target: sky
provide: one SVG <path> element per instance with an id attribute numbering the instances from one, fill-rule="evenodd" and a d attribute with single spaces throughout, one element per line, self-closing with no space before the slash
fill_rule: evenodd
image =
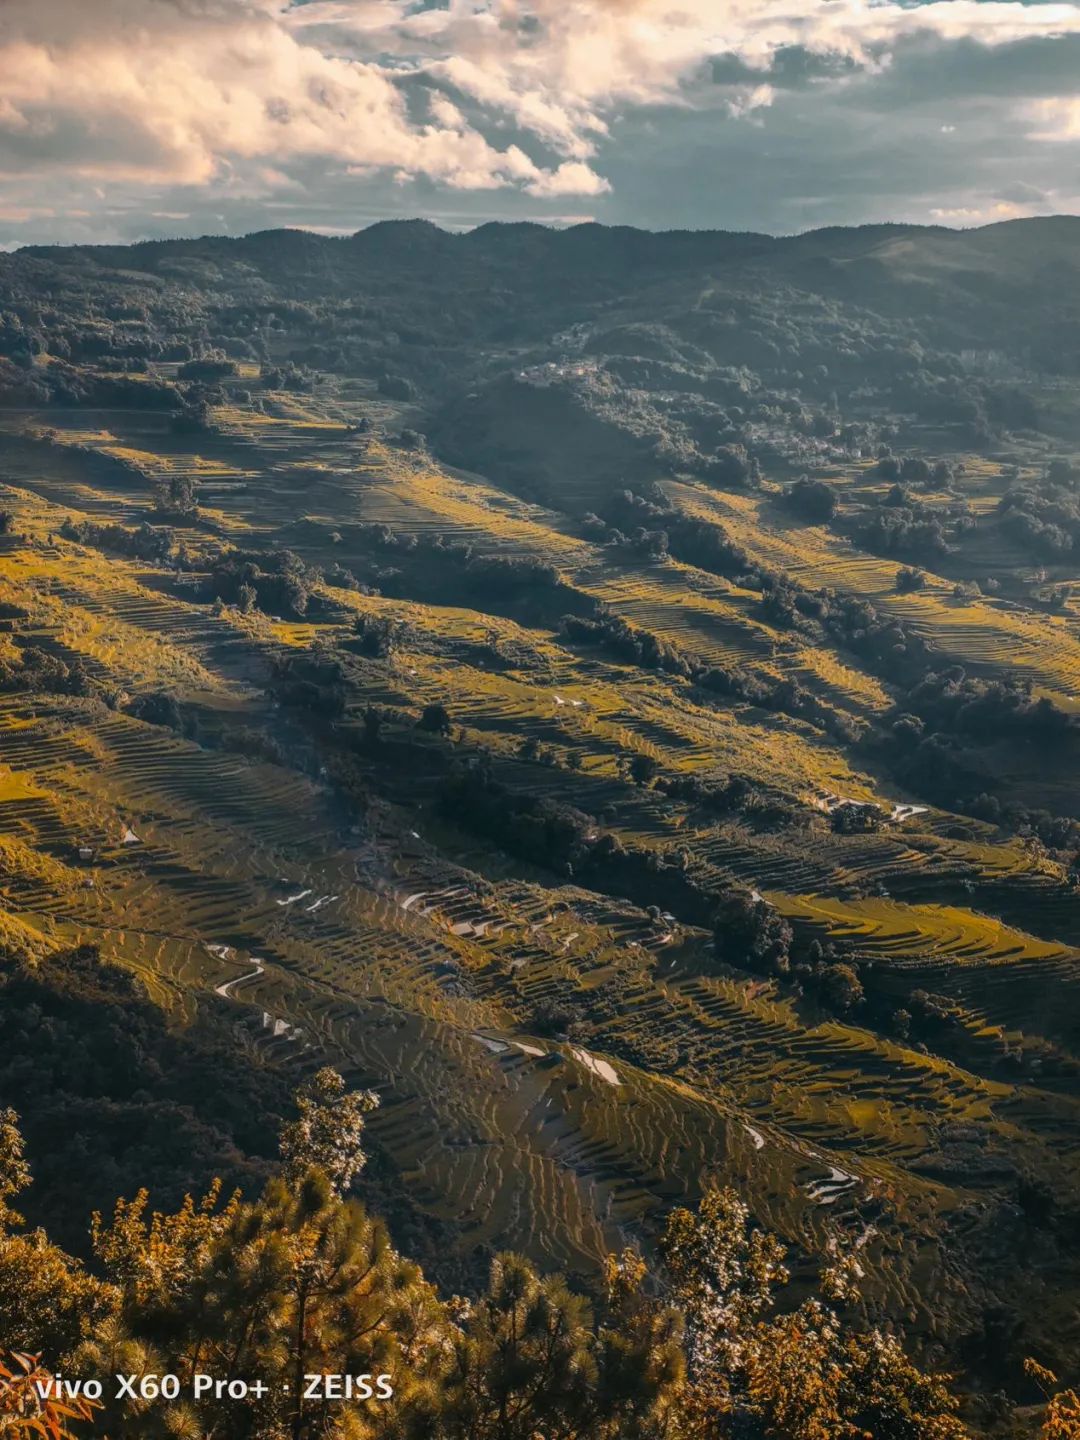
<path id="1" fill-rule="evenodd" d="M 502 219 L 793 232 L 820 226 L 889 220 L 967 226 L 1030 215 L 1080 212 L 1080 5 L 1050 0 L 458 0 L 0 0 L 0 249 L 32 243 L 108 242 L 295 226 L 346 234 L 380 219 L 422 216 L 454 229 Z"/>

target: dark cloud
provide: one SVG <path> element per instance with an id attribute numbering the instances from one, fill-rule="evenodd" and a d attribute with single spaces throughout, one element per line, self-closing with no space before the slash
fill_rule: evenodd
<path id="1" fill-rule="evenodd" d="M 889 110 L 900 104 L 935 104 L 943 101 L 976 98 L 1003 101 L 1080 94 L 1080 33 L 1049 37 L 1034 37 L 995 47 L 969 37 L 948 41 L 926 36 L 910 37 L 891 50 L 889 64 L 883 72 L 859 78 L 857 84 L 868 108 Z"/>
<path id="2" fill-rule="evenodd" d="M 805 89 L 813 84 L 839 80 L 858 72 L 858 66 L 851 56 L 812 52 L 801 46 L 784 46 L 776 51 L 766 73 L 737 54 L 718 55 L 711 60 L 709 71 L 713 84 L 720 86 L 754 86 L 766 81 L 777 90 Z"/>

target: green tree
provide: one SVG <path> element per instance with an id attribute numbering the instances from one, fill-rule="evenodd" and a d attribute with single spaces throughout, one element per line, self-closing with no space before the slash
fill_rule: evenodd
<path id="1" fill-rule="evenodd" d="M 547 1440 L 566 1440 L 584 1433 L 597 1375 L 588 1308 L 582 1299 L 572 1294 L 559 1276 L 540 1278 L 526 1260 L 512 1254 L 496 1258 L 488 1291 L 468 1313 L 455 1344 L 453 1362 L 440 1407 L 439 1432 L 450 1440 L 532 1440 L 539 1434 Z"/>
<path id="2" fill-rule="evenodd" d="M 767 901 L 749 892 L 735 891 L 723 897 L 714 918 L 714 945 L 717 958 L 726 963 L 749 968 L 762 973 L 784 972 L 788 969 L 793 933 L 789 923 Z"/>
<path id="3" fill-rule="evenodd" d="M 190 475 L 174 474 L 159 480 L 155 489 L 155 508 L 159 514 L 179 518 L 192 518 L 198 514 L 198 487 L 194 479 Z"/>
<path id="4" fill-rule="evenodd" d="M 426 704 L 417 723 L 419 728 L 428 732 L 445 735 L 449 735 L 452 727 L 452 722 L 445 706 L 437 702 Z"/>
<path id="5" fill-rule="evenodd" d="M 620 1255 L 609 1255 L 605 1262 L 603 1296 L 598 1318 L 597 1341 L 598 1371 L 594 1405 L 595 1431 L 604 1440 L 659 1440 L 673 1433 L 677 1402 L 685 1380 L 685 1360 L 682 1345 L 682 1319 L 676 1310 L 650 1293 L 648 1267 L 640 1254 L 628 1249 Z"/>
<path id="6" fill-rule="evenodd" d="M 627 772 L 630 778 L 634 783 L 644 787 L 650 785 L 660 772 L 660 767 L 657 761 L 651 756 L 639 753 L 634 755 L 627 764 Z"/>
<path id="7" fill-rule="evenodd" d="M 820 980 L 821 994 L 825 1003 L 840 1014 L 846 1014 L 862 1003 L 865 997 L 864 989 L 857 973 L 851 965 L 844 963 L 835 963 L 825 968 Z"/>

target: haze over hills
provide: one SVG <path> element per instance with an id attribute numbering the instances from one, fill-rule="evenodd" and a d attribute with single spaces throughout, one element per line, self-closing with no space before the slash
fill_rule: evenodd
<path id="1" fill-rule="evenodd" d="M 437 1279 L 467 1289 L 500 1246 L 593 1284 L 604 1251 L 633 1240 L 651 1254 L 668 1209 L 723 1180 L 792 1248 L 801 1282 L 839 1236 L 856 1245 L 866 1280 L 859 1311 L 960 1372 L 965 1389 L 1031 1402 L 1024 1355 L 1071 1375 L 1080 1336 L 1080 992 L 1080 284 L 1080 218 L 1054 217 L 963 231 L 893 225 L 788 236 L 497 224 L 455 235 L 423 222 L 387 222 L 338 240 L 292 230 L 116 247 L 33 247 L 0 257 L 0 917 L 10 954 L 57 967 L 56 997 L 12 989 L 22 1005 L 77 1009 L 81 1025 L 114 1000 L 61 958 L 88 944 L 138 977 L 152 1002 L 135 1048 L 152 1053 L 157 1028 L 211 1026 L 229 1089 L 253 1086 L 251 1112 L 147 1066 L 138 1093 L 183 1119 L 151 1182 L 167 1205 L 223 1167 L 246 1183 L 264 1174 L 285 1086 L 328 1060 L 380 1095 L 371 1186 Z M 20 1103 L 30 1152 L 58 1182 L 24 1206 L 77 1246 L 81 1212 L 135 1187 L 151 1150 L 124 1085 L 101 1062 L 81 1093 L 83 1135 L 109 1135 L 119 1158 L 75 1198 L 59 1182 L 80 1154 L 57 1123 L 66 1079 Z M 0 1096 L 33 1069 L 32 1025 L 18 1021 Z"/>

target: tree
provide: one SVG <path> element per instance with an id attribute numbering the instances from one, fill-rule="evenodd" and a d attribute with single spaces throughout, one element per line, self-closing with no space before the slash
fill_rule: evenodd
<path id="1" fill-rule="evenodd" d="M 418 723 L 418 728 L 431 733 L 447 735 L 451 732 L 452 722 L 446 708 L 443 704 L 436 702 L 425 705 Z"/>
<path id="2" fill-rule="evenodd" d="M 392 1250 L 384 1227 L 355 1201 L 341 1199 L 325 1173 L 313 1168 L 294 1180 L 273 1179 L 257 1203 L 243 1204 L 236 1198 L 218 1212 L 212 1196 L 197 1207 L 189 1201 L 176 1216 L 154 1216 L 149 1225 L 122 1205 L 111 1230 L 97 1232 L 97 1250 L 120 1293 L 120 1328 L 106 1329 L 97 1345 L 84 1352 L 83 1363 L 107 1370 L 130 1343 L 124 1334 L 151 1338 L 167 1370 L 268 1378 L 268 1392 L 241 1405 L 211 1393 L 196 1403 L 194 1417 L 186 1405 L 144 1407 L 141 1401 L 106 1415 L 108 1434 L 123 1436 L 211 1434 L 218 1440 L 244 1440 L 253 1435 L 305 1440 L 374 1434 L 376 1377 L 392 1387 L 396 1410 L 406 1410 L 430 1385 L 446 1356 L 444 1312 L 418 1270 Z M 370 1375 L 373 1397 L 305 1397 L 306 1374 Z"/>
<path id="3" fill-rule="evenodd" d="M 925 571 L 917 567 L 902 567 L 896 572 L 895 587 L 898 593 L 906 594 L 924 589 L 927 583 L 927 576 Z"/>
<path id="4" fill-rule="evenodd" d="M 696 1212 L 680 1207 L 669 1214 L 660 1249 L 674 1298 L 685 1318 L 691 1370 L 721 1363 L 733 1370 L 740 1365 L 745 1335 L 772 1301 L 775 1288 L 787 1281 L 788 1273 L 784 1266 L 784 1250 L 777 1239 L 751 1223 L 750 1210 L 731 1187 L 707 1191 Z"/>
<path id="5" fill-rule="evenodd" d="M 155 491 L 155 508 L 160 514 L 177 518 L 194 518 L 198 512 L 198 485 L 191 475 L 173 474 L 158 481 Z"/>
<path id="6" fill-rule="evenodd" d="M 398 646 L 401 638 L 401 627 L 386 617 L 360 614 L 355 618 L 354 627 L 360 652 L 368 657 L 383 659 L 390 657 Z"/>
<path id="7" fill-rule="evenodd" d="M 91 1420 L 100 1403 L 80 1398 L 69 1400 L 41 1393 L 52 1383 L 53 1376 L 43 1369 L 36 1357 L 16 1352 L 6 1361 L 0 1357 L 0 1436 L 5 1440 L 16 1440 L 20 1437 L 44 1437 L 48 1440 L 68 1440 L 73 1435 L 67 1423 L 72 1420 L 83 1422 Z"/>
<path id="8" fill-rule="evenodd" d="M 329 1066 L 318 1071 L 299 1093 L 297 1100 L 299 1116 L 282 1128 L 280 1147 L 285 1178 L 297 1180 L 314 1166 L 325 1174 L 336 1193 L 344 1194 L 365 1165 L 366 1157 L 361 1147 L 366 1115 L 378 1107 L 379 1099 L 373 1091 L 348 1091 L 341 1075 Z"/>
<path id="9" fill-rule="evenodd" d="M 944 1376 L 923 1373 L 906 1357 L 895 1338 L 874 1330 L 865 1335 L 846 1332 L 833 1309 L 814 1299 L 761 1327 L 748 1349 L 747 1394 L 765 1423 L 767 1435 L 791 1440 L 913 1440 L 965 1440 L 967 1432 L 955 1416 L 956 1403 L 946 1388 Z"/>
<path id="10" fill-rule="evenodd" d="M 627 768 L 627 772 L 634 783 L 644 787 L 650 784 L 659 774 L 660 767 L 655 758 L 647 754 L 637 753 L 630 759 Z"/>
<path id="11" fill-rule="evenodd" d="M 184 396 L 178 397 L 176 409 L 170 418 L 170 428 L 174 433 L 183 434 L 207 432 L 213 428 L 212 409 L 208 397 L 200 392 L 199 387 L 192 385 Z"/>
<path id="12" fill-rule="evenodd" d="M 790 926 L 777 910 L 760 897 L 748 892 L 736 891 L 723 898 L 714 917 L 714 947 L 718 960 L 766 973 L 787 971 L 793 933 Z"/>
<path id="13" fill-rule="evenodd" d="M 597 1377 L 597 1361 L 590 1345 L 589 1314 L 585 1301 L 569 1292 L 560 1276 L 541 1278 L 521 1256 L 501 1255 L 494 1261 L 489 1288 L 468 1314 L 456 1344 L 441 1415 L 441 1431 L 450 1440 L 532 1440 L 536 1435 L 570 1436 L 582 1433 Z"/>
<path id="14" fill-rule="evenodd" d="M 0 1110 L 0 1230 L 22 1223 L 22 1217 L 9 1207 L 8 1201 L 28 1187 L 31 1182 L 31 1174 L 29 1166 L 25 1159 L 25 1148 L 16 1113 L 11 1107 Z"/>
<path id="15" fill-rule="evenodd" d="M 837 963 L 826 967 L 821 978 L 821 993 L 826 1005 L 844 1015 L 861 1004 L 865 997 L 864 989 L 857 973 L 852 966 L 846 963 Z"/>
<path id="16" fill-rule="evenodd" d="M 826 523 L 835 516 L 839 503 L 837 490 L 825 481 L 804 476 L 798 479 L 784 493 L 785 503 L 800 516 L 815 523 Z"/>
<path id="17" fill-rule="evenodd" d="M 597 1434 L 612 1440 L 651 1440 L 668 1434 L 685 1378 L 685 1359 L 682 1347 L 682 1321 L 677 1311 L 650 1293 L 649 1269 L 639 1252 L 628 1249 L 619 1254 L 605 1257 L 602 1298 L 597 1335 L 598 1372 L 596 1409 L 603 1418 Z"/>
<path id="18" fill-rule="evenodd" d="M 85 1324 L 100 1313 L 107 1296 L 105 1289 L 49 1240 L 43 1231 L 12 1233 L 24 1223 L 8 1202 L 31 1184 L 31 1172 L 25 1160 L 23 1140 L 15 1112 L 10 1108 L 0 1111 L 0 1340 L 5 1348 L 17 1353 L 39 1354 L 47 1345 L 55 1353 L 67 1351 L 75 1344 Z M 0 1418 L 5 1412 L 0 1398 Z"/>
<path id="19" fill-rule="evenodd" d="M 1080 1440 L 1080 1395 L 1070 1389 L 1061 1392 L 1052 1398 L 1047 1408 L 1039 1440 Z"/>
<path id="20" fill-rule="evenodd" d="M 1024 1370 L 1029 1379 L 1034 1381 L 1048 1398 L 1048 1402 L 1038 1440 L 1080 1440 L 1080 1396 L 1072 1389 L 1058 1390 L 1058 1377 L 1050 1370 L 1029 1357 L 1024 1362 Z"/>
<path id="21" fill-rule="evenodd" d="M 739 1432 L 779 1440 L 962 1440 L 967 1432 L 955 1417 L 956 1405 L 942 1376 L 920 1372 L 905 1355 L 896 1339 L 874 1330 L 861 1334 L 846 1327 L 832 1306 L 815 1297 L 786 1315 L 770 1316 L 778 1288 L 788 1281 L 783 1248 L 775 1238 L 751 1224 L 748 1209 L 733 1190 L 709 1191 L 696 1213 L 681 1208 L 670 1214 L 661 1245 L 671 1296 L 686 1318 L 688 1382 L 681 1406 L 681 1434 L 688 1440 L 711 1440 L 727 1433 L 716 1425 L 719 1415 L 738 1416 Z M 822 1290 L 845 1300 L 855 1294 L 850 1276 L 856 1269 L 839 1261 L 823 1279 Z"/>

